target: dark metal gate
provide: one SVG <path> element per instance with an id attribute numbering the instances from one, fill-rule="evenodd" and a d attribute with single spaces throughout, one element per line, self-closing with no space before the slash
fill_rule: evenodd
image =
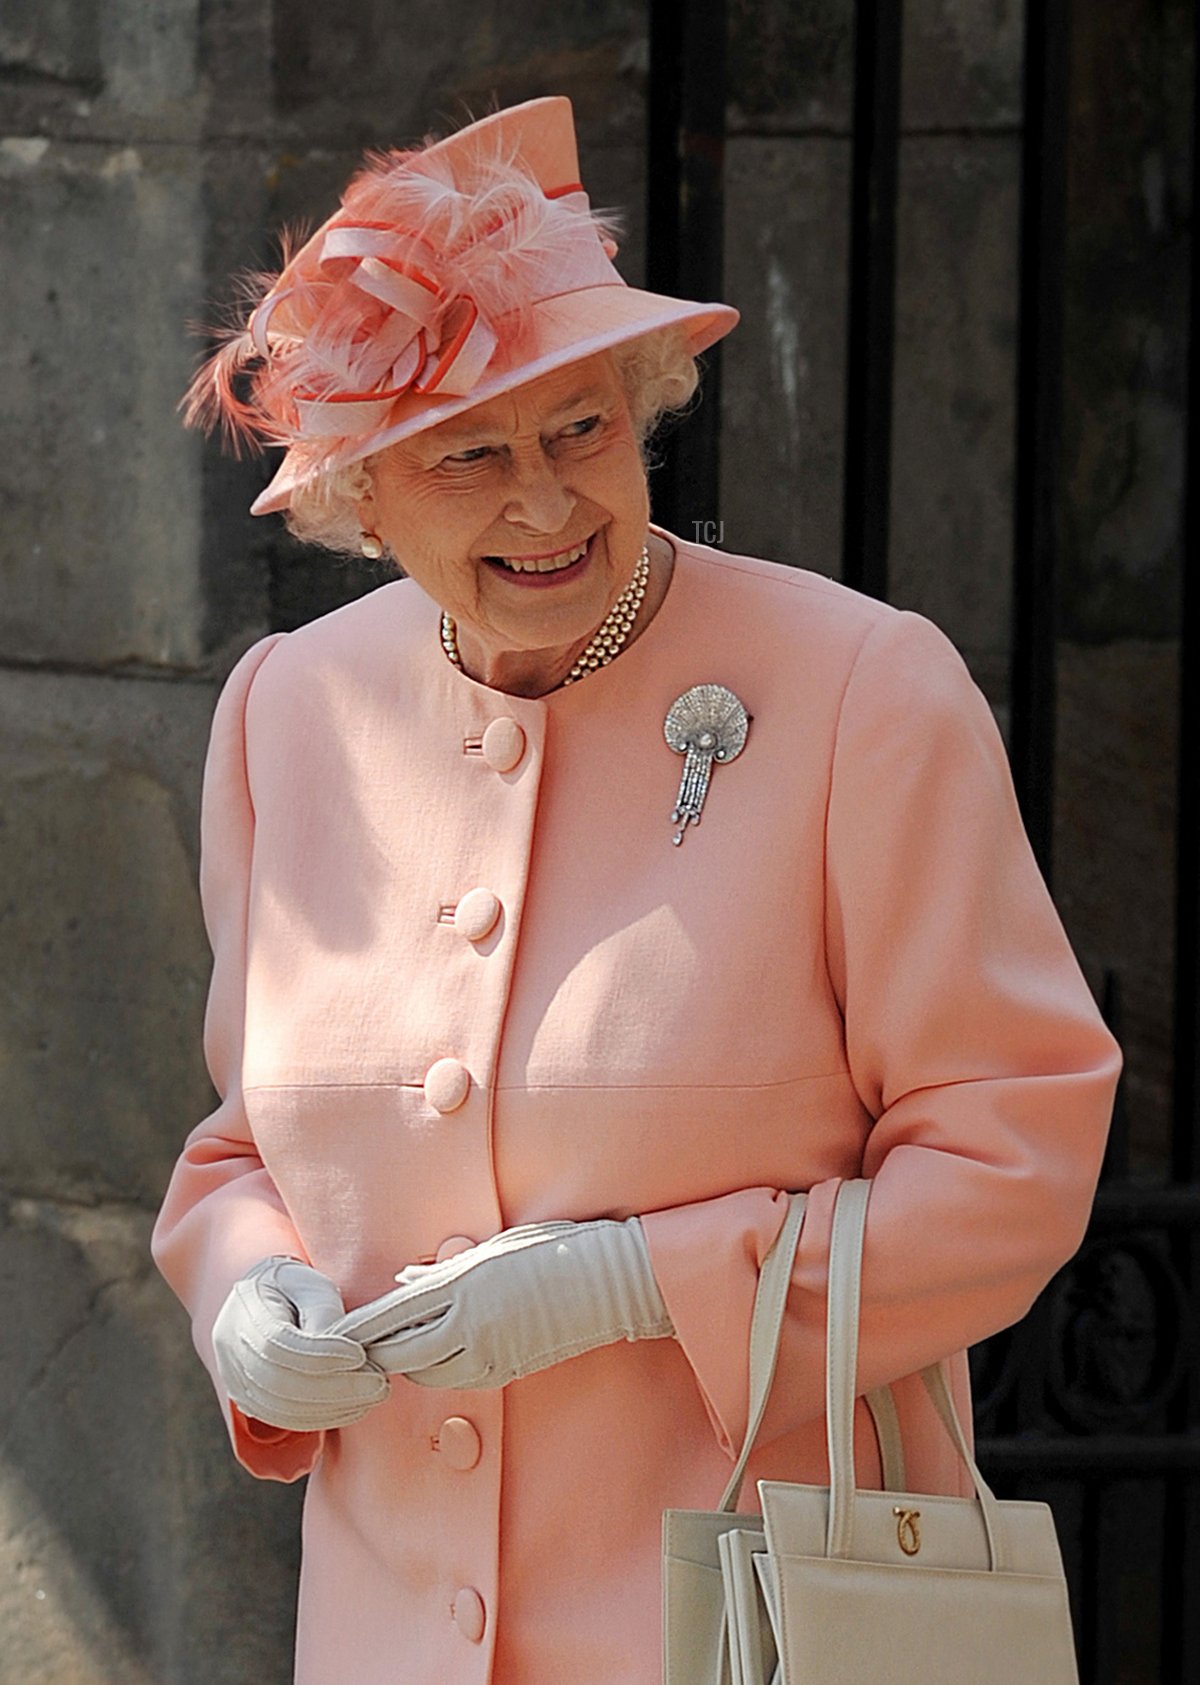
<path id="1" fill-rule="evenodd" d="M 1070 1583 L 1083 1685 L 1196 1685 L 1200 1680 L 1200 1243 L 1200 564 L 1194 475 L 1185 493 L 1176 851 L 1172 1126 L 1168 1160 L 1154 1182 L 1131 1174 L 1130 1117 L 1123 1083 L 1092 1221 L 1077 1257 L 1051 1282 L 1024 1321 L 972 1351 L 980 1463 L 1001 1495 L 1047 1500 L 1054 1507 Z M 1027 829 L 1045 876 L 1053 884 L 1056 683 L 1062 508 L 1064 254 L 1067 235 L 1071 0 L 1030 1 L 1026 8 L 1017 399 L 1010 756 Z M 891 0 L 857 0 L 841 577 L 859 589 L 887 597 L 902 6 Z M 735 10 L 722 0 L 654 0 L 652 6 L 647 285 L 703 299 L 722 294 L 722 163 L 725 140 L 725 49 Z M 709 400 L 669 443 L 655 481 L 656 513 L 677 531 L 716 514 L 720 357 L 708 372 Z M 1200 286 L 1192 262 L 1187 429 L 1195 453 L 1200 371 Z M 1101 1008 L 1121 1038 L 1120 975 L 1108 969 Z M 1192 157 L 1196 158 L 1196 88 L 1192 88 Z"/>

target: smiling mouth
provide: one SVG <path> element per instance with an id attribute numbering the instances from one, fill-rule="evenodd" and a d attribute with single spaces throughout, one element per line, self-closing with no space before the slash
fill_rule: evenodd
<path id="1" fill-rule="evenodd" d="M 522 574 L 544 574 L 561 572 L 581 561 L 586 556 L 594 535 L 569 549 L 538 558 L 522 558 L 514 556 L 484 556 L 484 560 L 492 566 L 507 572 Z"/>

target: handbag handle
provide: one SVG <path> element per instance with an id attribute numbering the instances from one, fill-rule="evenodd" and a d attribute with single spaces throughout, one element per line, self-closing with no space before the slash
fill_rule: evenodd
<path id="1" fill-rule="evenodd" d="M 835 1201 L 829 1259 L 826 1343 L 826 1420 L 830 1481 L 827 1556 L 847 1559 L 852 1551 L 854 1506 L 856 1494 L 853 1459 L 853 1410 L 855 1397 L 861 1292 L 861 1269 L 866 1212 L 873 1182 L 865 1177 L 843 1181 Z M 971 1476 L 980 1505 L 993 1571 L 1005 1571 L 1009 1560 L 1002 1518 L 995 1498 L 970 1450 L 940 1362 L 932 1363 L 919 1372 L 941 1420 Z"/>
<path id="2" fill-rule="evenodd" d="M 751 1319 L 748 1423 L 742 1447 L 717 1511 L 730 1512 L 736 1508 L 746 1467 L 764 1414 L 777 1363 L 783 1320 L 795 1257 L 806 1210 L 808 1194 L 802 1191 L 789 1195 L 789 1209 L 783 1225 L 762 1265 Z M 883 1387 L 866 1396 L 880 1448 L 884 1489 L 906 1490 L 904 1456 L 895 1403 L 889 1388 Z"/>

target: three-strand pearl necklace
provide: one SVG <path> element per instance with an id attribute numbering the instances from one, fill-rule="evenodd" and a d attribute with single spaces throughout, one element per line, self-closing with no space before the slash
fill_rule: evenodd
<path id="1" fill-rule="evenodd" d="M 561 682 L 565 686 L 610 663 L 625 644 L 633 628 L 646 593 L 650 566 L 648 549 L 643 547 L 631 579 L 594 635 Z M 457 643 L 456 622 L 444 611 L 441 618 L 441 642 L 447 657 L 456 668 L 463 670 Z"/>

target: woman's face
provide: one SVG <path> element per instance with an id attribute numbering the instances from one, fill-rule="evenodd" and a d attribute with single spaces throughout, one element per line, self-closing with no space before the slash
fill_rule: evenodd
<path id="1" fill-rule="evenodd" d="M 457 622 L 459 650 L 471 672 L 511 653 L 560 652 L 587 641 L 628 582 L 646 537 L 649 505 L 645 473 L 619 375 L 606 352 L 565 366 L 383 451 L 372 463 L 373 493 L 359 507 L 363 526 L 384 538 L 404 570 Z M 563 565 L 586 541 L 582 559 Z"/>

